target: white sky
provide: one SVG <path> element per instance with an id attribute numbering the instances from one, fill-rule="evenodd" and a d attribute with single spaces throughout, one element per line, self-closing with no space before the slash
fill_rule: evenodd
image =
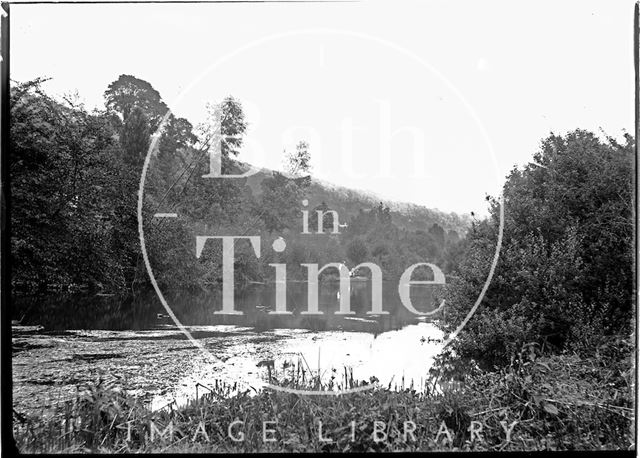
<path id="1" fill-rule="evenodd" d="M 624 130 L 633 132 L 633 1 L 588 1 L 440 0 L 415 2 L 365 1 L 355 3 L 235 4 L 11 5 L 11 79 L 22 81 L 41 76 L 54 78 L 44 86 L 54 96 L 76 91 L 89 107 L 103 106 L 102 94 L 109 83 L 125 72 L 151 82 L 175 113 L 195 123 L 202 121 L 205 103 L 231 94 L 244 103 L 250 125 L 247 145 L 240 158 L 270 168 L 280 168 L 283 148 L 291 149 L 300 138 L 310 142 L 315 176 L 341 185 L 370 190 L 393 200 L 409 201 L 448 211 L 486 213 L 485 193 L 495 195 L 509 169 L 528 162 L 544 136 L 577 128 L 604 131 L 619 138 Z M 495 161 L 482 131 L 493 145 Z M 396 132 L 388 141 L 383 132 Z M 216 61 L 233 54 L 216 66 Z"/>

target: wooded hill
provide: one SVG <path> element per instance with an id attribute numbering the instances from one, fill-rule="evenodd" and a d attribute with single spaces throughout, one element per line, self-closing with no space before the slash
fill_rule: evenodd
<path id="1" fill-rule="evenodd" d="M 147 283 L 138 237 L 137 198 L 142 167 L 155 131 L 160 133 L 146 177 L 143 214 L 147 252 L 159 282 L 166 287 L 211 287 L 221 283 L 221 246 L 209 247 L 199 260 L 195 255 L 195 235 L 262 235 L 264 247 L 281 235 L 287 239 L 287 250 L 279 255 L 265 250 L 259 260 L 248 246 L 239 243 L 235 268 L 238 281 L 267 281 L 273 273 L 268 264 L 276 259 L 291 266 L 290 278 L 301 277 L 300 263 L 346 262 L 352 266 L 368 260 L 381 266 L 386 279 L 394 278 L 414 262 L 434 262 L 447 270 L 453 267 L 457 245 L 469 226 L 470 218 L 409 204 L 387 202 L 370 193 L 334 186 L 305 175 L 294 179 L 267 169 L 245 179 L 210 180 L 202 177 L 210 171 L 208 149 L 213 140 L 212 127 L 217 118 L 223 136 L 221 169 L 224 174 L 247 167 L 238 156 L 247 126 L 240 101 L 229 96 L 219 105 L 208 106 L 210 120 L 195 127 L 186 119 L 174 116 L 152 85 L 131 75 L 122 75 L 105 89 L 105 109 L 89 111 L 75 98 L 53 99 L 42 90 L 43 79 L 13 85 L 11 92 L 11 160 L 13 285 L 19 290 L 33 291 L 42 289 L 86 286 L 110 290 L 128 289 Z M 316 210 L 336 210 L 344 226 L 339 235 L 318 234 L 301 237 L 302 199 L 309 200 L 310 228 L 317 228 Z M 169 222 L 152 218 L 155 212 L 179 212 L 180 217 Z M 332 226 L 329 214 L 325 226 L 327 233 Z"/>

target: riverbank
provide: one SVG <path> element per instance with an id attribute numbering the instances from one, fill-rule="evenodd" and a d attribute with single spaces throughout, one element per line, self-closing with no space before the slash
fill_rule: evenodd
<path id="1" fill-rule="evenodd" d="M 303 329 L 279 329 L 258 331 L 254 328 L 222 325 L 210 326 L 187 326 L 193 341 L 173 325 L 153 330 L 124 331 L 90 330 L 47 331 L 36 327 L 14 327 L 12 339 L 13 407 L 21 414 L 49 415 L 56 403 L 73 400 L 78 389 L 99 380 L 126 387 L 127 393 L 145 403 L 153 410 L 172 403 L 183 405 L 196 394 L 199 385 L 201 392 L 223 382 L 257 391 L 266 384 L 269 375 L 279 378 L 291 376 L 292 372 L 307 378 L 322 373 L 322 383 L 341 382 L 346 367 L 355 380 L 369 380 L 374 375 L 383 386 L 393 387 L 412 386 L 419 390 L 426 380 L 429 369 L 440 349 L 441 332 L 431 323 L 419 323 L 375 336 L 365 332 L 329 331 L 314 332 Z"/>
<path id="2" fill-rule="evenodd" d="M 118 385 L 91 384 L 72 401 L 57 405 L 50 417 L 30 416 L 16 418 L 14 432 L 18 448 L 23 452 L 196 452 L 359 451 L 497 450 L 630 450 L 635 448 L 633 381 L 630 346 L 621 351 L 618 341 L 614 350 L 606 348 L 587 358 L 566 354 L 557 356 L 525 357 L 499 372 L 470 371 L 461 383 L 441 383 L 441 389 L 418 392 L 411 390 L 396 391 L 380 388 L 339 396 L 305 396 L 268 390 L 252 394 L 246 391 L 224 398 L 221 387 L 178 408 L 172 406 L 154 411 Z"/>

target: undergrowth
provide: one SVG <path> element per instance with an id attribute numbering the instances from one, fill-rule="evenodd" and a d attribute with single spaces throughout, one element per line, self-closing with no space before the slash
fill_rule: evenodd
<path id="1" fill-rule="evenodd" d="M 80 389 L 75 399 L 58 405 L 50 416 L 38 417 L 14 413 L 14 438 L 20 452 L 151 452 L 400 451 L 459 450 L 627 450 L 635 448 L 634 437 L 633 371 L 631 361 L 631 343 L 623 338 L 602 345 L 593 355 L 580 356 L 576 353 L 540 357 L 535 345 L 526 345 L 508 367 L 492 372 L 484 372 L 470 366 L 463 376 L 433 382 L 436 389 L 396 391 L 379 387 L 353 394 L 312 396 L 270 390 L 230 393 L 229 387 L 221 385 L 180 407 L 172 405 L 154 412 L 121 387 L 106 386 L 102 381 Z"/>

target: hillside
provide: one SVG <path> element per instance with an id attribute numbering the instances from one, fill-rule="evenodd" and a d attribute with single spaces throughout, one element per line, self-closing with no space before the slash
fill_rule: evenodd
<path id="1" fill-rule="evenodd" d="M 200 140 L 187 119 L 170 117 L 146 176 L 143 218 L 150 218 L 145 225 L 145 244 L 150 263 L 155 268 L 158 284 L 170 288 L 217 287 L 222 281 L 220 246 L 210 243 L 205 251 L 194 257 L 194 238 L 203 234 L 246 234 L 248 230 L 271 240 L 284 236 L 288 248 L 280 254 L 265 249 L 259 257 L 245 245 L 238 246 L 235 270 L 238 282 L 266 281 L 275 274 L 270 263 L 275 260 L 289 265 L 288 278 L 302 278 L 306 273 L 302 263 L 328 264 L 340 259 L 353 266 L 368 261 L 380 266 L 386 279 L 398 278 L 409 264 L 432 261 L 447 273 L 455 270 L 461 242 L 470 224 L 469 218 L 407 203 L 393 202 L 370 193 L 335 185 L 316 179 L 289 179 L 268 168 L 242 180 L 203 180 L 210 165 L 196 145 L 207 143 L 206 132 Z M 141 261 L 138 229 L 137 200 L 140 174 L 150 142 L 149 136 L 168 108 L 149 83 L 124 74 L 106 90 L 106 112 L 87 112 L 83 107 L 61 103 L 40 90 L 40 80 L 24 83 L 12 90 L 12 165 L 15 231 L 12 235 L 12 251 L 15 259 L 13 283 L 28 291 L 84 286 L 117 291 L 128 290 L 133 286 L 148 287 L 145 266 Z M 223 135 L 243 137 L 246 127 L 240 102 L 228 96 L 219 108 L 228 115 L 223 126 Z M 249 165 L 237 160 L 241 140 L 222 145 L 222 173 L 238 173 Z M 343 230 L 329 237 L 317 233 L 317 209 L 337 211 Z M 302 234 L 302 200 L 308 199 L 309 226 L 314 232 Z M 179 213 L 180 217 L 169 221 L 153 217 L 156 212 Z M 136 87 L 144 97 L 136 101 L 129 97 L 131 87 Z M 334 219 L 326 213 L 326 234 Z M 54 136 L 56 131 L 65 132 L 65 136 Z M 83 138 L 82 148 L 74 139 Z"/>
<path id="2" fill-rule="evenodd" d="M 411 203 L 392 201 L 381 197 L 369 191 L 348 188 L 312 177 L 310 186 L 306 189 L 306 197 L 309 201 L 309 207 L 313 208 L 323 202 L 330 208 L 337 211 L 340 216 L 341 221 L 346 221 L 357 214 L 362 209 L 371 209 L 381 204 L 390 208 L 393 221 L 400 228 L 412 231 L 421 230 L 426 232 L 434 223 L 444 228 L 447 232 L 453 230 L 462 236 L 466 233 L 471 223 L 471 217 L 467 214 L 447 213 L 442 211 Z M 261 195 L 262 191 L 261 183 L 267 177 L 273 176 L 273 171 L 262 167 L 259 172 L 247 178 L 246 184 L 251 188 L 253 195 L 257 197 Z"/>

